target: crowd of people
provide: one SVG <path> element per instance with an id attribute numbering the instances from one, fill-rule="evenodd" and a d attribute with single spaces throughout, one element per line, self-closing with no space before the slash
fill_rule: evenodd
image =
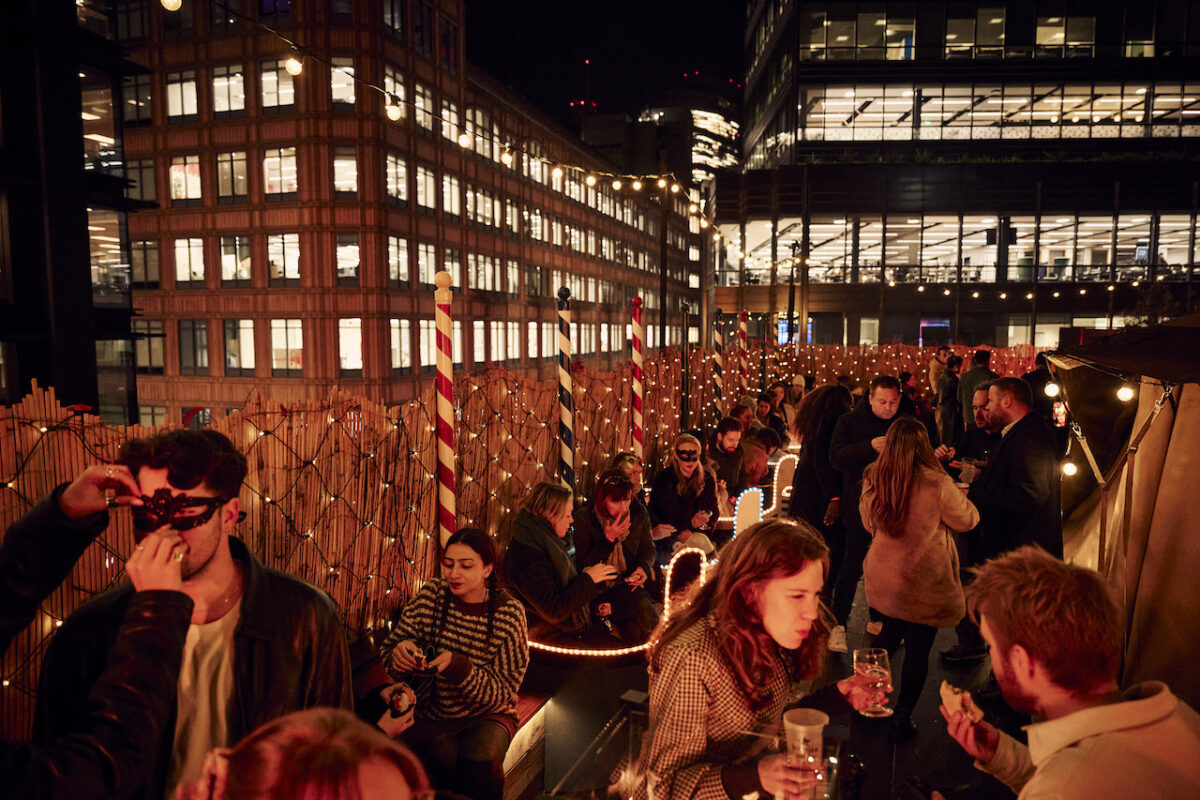
<path id="1" fill-rule="evenodd" d="M 115 514 L 129 513 L 138 534 L 125 568 L 129 581 L 82 606 L 62 623 L 43 659 L 31 742 L 3 746 L 0 769 L 15 798 L 409 798 L 430 794 L 497 800 L 505 793 L 501 765 L 516 730 L 516 700 L 530 663 L 529 641 L 590 646 L 648 643 L 649 724 L 630 770 L 638 798 L 801 798 L 822 775 L 764 747 L 788 707 L 800 705 L 838 716 L 893 701 L 895 735 L 911 737 L 937 630 L 955 627 L 958 641 L 941 656 L 951 662 L 989 657 L 999 693 L 1014 709 L 1034 716 L 1025 744 L 982 720 L 942 706 L 950 736 L 983 768 L 1024 797 L 1183 797 L 1200 791 L 1200 716 L 1158 682 L 1121 690 L 1118 679 L 1122 640 L 1119 611 L 1097 573 L 1063 563 L 1058 474 L 1062 440 L 1032 388 L 1043 376 L 1001 377 L 988 370 L 988 350 L 976 351 L 965 373 L 961 357 L 939 349 L 924 385 L 909 373 L 819 385 L 803 376 L 736 405 L 711 429 L 681 433 L 645 487 L 646 466 L 632 452 L 615 455 L 584 502 L 561 483 L 539 482 L 529 489 L 501 542 L 481 529 L 459 529 L 440 549 L 440 568 L 401 609 L 383 641 L 352 651 L 333 603 L 317 588 L 262 564 L 235 534 L 246 458 L 219 432 L 176 431 L 126 443 L 114 464 L 88 467 L 9 528 L 0 551 L 0 645 L 5 649 Z M 800 695 L 795 685 L 822 676 L 829 653 L 847 652 L 847 628 L 860 580 L 870 615 L 862 637 L 904 663 L 887 682 L 857 672 Z M 721 522 L 746 488 L 764 484 L 775 452 L 792 444 L 800 450 L 787 513 L 732 534 Z M 669 618 L 662 618 L 663 567 L 682 546 L 719 555 L 714 569 Z"/>

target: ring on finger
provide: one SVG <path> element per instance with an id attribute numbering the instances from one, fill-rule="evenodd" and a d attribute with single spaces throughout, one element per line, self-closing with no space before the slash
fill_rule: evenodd
<path id="1" fill-rule="evenodd" d="M 183 560 L 185 554 L 182 549 L 177 549 L 172 552 L 172 557 L 174 561 L 179 562 Z"/>
<path id="2" fill-rule="evenodd" d="M 105 467 L 105 473 L 106 477 L 111 478 L 115 477 L 116 473 L 115 467 L 110 465 Z"/>
<path id="3" fill-rule="evenodd" d="M 136 551 L 141 551 L 145 549 L 145 545 L 143 544 L 137 544 L 135 548 Z"/>

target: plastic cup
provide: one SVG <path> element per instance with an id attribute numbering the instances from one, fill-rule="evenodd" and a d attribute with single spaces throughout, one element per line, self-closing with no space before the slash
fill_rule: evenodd
<path id="1" fill-rule="evenodd" d="M 787 711 L 783 716 L 783 724 L 786 740 L 788 765 L 820 773 L 825 769 L 823 731 L 829 720 L 828 715 L 815 709 L 799 708 Z M 810 798 L 824 797 L 824 786 L 817 786 L 808 791 L 806 796 Z"/>

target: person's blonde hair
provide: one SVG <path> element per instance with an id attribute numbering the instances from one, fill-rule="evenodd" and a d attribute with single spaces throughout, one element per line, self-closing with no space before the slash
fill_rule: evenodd
<path id="1" fill-rule="evenodd" d="M 416 756 L 403 745 L 342 709 L 314 708 L 285 715 L 258 728 L 228 752 L 223 800 L 352 800 L 362 795 L 358 772 L 364 762 L 378 760 L 395 767 L 408 785 L 413 799 L 427 794 L 430 788 L 428 777 Z"/>
<path id="2" fill-rule="evenodd" d="M 547 519 L 572 501 L 572 491 L 561 484 L 548 481 L 543 481 L 534 485 L 522 502 L 522 508 L 532 515 Z"/>
<path id="3" fill-rule="evenodd" d="M 682 444 L 692 444 L 696 446 L 698 459 L 703 458 L 704 448 L 696 437 L 687 433 L 681 433 L 675 437 L 672 446 L 671 458 L 672 458 L 671 468 L 675 473 L 677 480 L 676 489 L 677 495 L 684 496 L 690 494 L 697 497 L 701 494 L 704 488 L 706 477 L 706 472 L 702 461 L 697 460 L 697 468 L 692 474 L 691 479 L 685 479 L 675 467 L 675 449 Z"/>

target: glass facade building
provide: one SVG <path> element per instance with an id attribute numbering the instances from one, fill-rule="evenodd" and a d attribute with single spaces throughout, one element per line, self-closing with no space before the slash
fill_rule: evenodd
<path id="1" fill-rule="evenodd" d="M 727 243 L 716 272 L 716 306 L 780 312 L 794 276 L 800 288 L 799 311 L 844 341 L 920 340 L 925 318 L 951 318 L 946 335 L 959 340 L 1011 343 L 1013 331 L 1023 331 L 1039 344 L 1058 344 L 1054 326 L 1083 320 L 1121 326 L 1123 314 L 1154 283 L 1188 305 L 1198 252 L 1196 230 L 1200 89 L 1200 3 L 1187 0 L 1135 2 L 795 2 L 763 0 L 747 4 L 744 170 L 718 178 L 717 221 Z M 834 315 L 836 324 L 820 324 L 821 315 Z"/>

